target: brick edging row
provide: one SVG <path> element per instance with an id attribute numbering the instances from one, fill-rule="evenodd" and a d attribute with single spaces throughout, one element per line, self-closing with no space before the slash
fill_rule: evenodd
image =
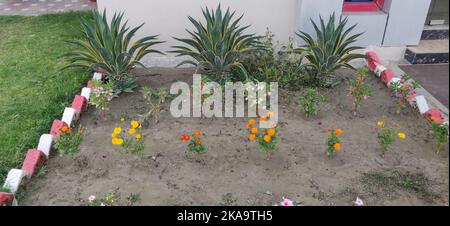
<path id="1" fill-rule="evenodd" d="M 15 195 L 19 188 L 26 186 L 40 165 L 47 161 L 50 155 L 54 141 L 60 138 L 61 133 L 60 129 L 65 126 L 72 127 L 79 119 L 81 115 L 87 108 L 93 82 L 89 81 L 86 86 L 87 87 L 82 88 L 80 95 L 76 95 L 73 100 L 71 107 L 65 108 L 61 120 L 54 120 L 51 127 L 49 134 L 45 134 L 41 135 L 37 148 L 28 150 L 22 165 L 22 169 L 12 169 L 9 171 L 3 187 L 9 190 L 12 193 L 0 192 L 0 206 L 6 206 L 17 205 L 17 201 L 15 199 Z M 95 72 L 92 79 L 95 80 L 101 80 L 104 75 L 100 72 Z"/>
<path id="2" fill-rule="evenodd" d="M 396 76 L 395 75 L 394 71 L 388 68 L 382 64 L 377 54 L 373 51 L 367 51 L 365 54 L 368 68 L 372 72 L 384 82 L 388 87 L 394 82 L 400 82 L 400 86 L 408 88 L 410 93 L 406 97 L 402 97 L 408 102 L 411 107 L 417 108 L 421 115 L 430 121 L 436 123 L 440 125 L 447 124 L 448 126 L 448 121 L 445 121 L 444 114 L 442 111 L 436 108 L 430 108 L 427 99 L 422 95 L 417 95 L 413 87 L 405 81 L 402 81 L 400 77 Z"/>

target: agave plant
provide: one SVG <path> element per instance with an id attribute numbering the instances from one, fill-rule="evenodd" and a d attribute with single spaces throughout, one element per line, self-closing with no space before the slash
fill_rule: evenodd
<path id="1" fill-rule="evenodd" d="M 64 68 L 75 67 L 80 67 L 92 70 L 103 70 L 108 79 L 114 84 L 116 92 L 131 91 L 134 86 L 134 79 L 130 72 L 135 66 L 139 65 L 145 67 L 139 61 L 146 55 L 152 53 L 163 54 L 151 47 L 162 42 L 157 40 L 157 36 L 150 36 L 131 42 L 134 35 L 144 24 L 131 29 L 126 22 L 122 22 L 124 13 L 115 13 L 110 24 L 107 20 L 106 11 L 100 13 L 97 11 L 93 11 L 93 21 L 81 18 L 81 22 L 83 35 L 83 39 L 68 41 L 81 49 L 63 55 L 71 63 Z"/>
<path id="2" fill-rule="evenodd" d="M 177 66 L 188 64 L 195 66 L 202 72 L 210 76 L 215 80 L 224 81 L 229 79 L 233 70 L 236 69 L 248 78 L 247 73 L 241 62 L 241 58 L 243 54 L 258 50 L 263 47 L 259 41 L 259 37 L 254 34 L 244 34 L 244 32 L 249 26 L 240 27 L 239 24 L 243 15 L 234 20 L 235 12 L 230 12 L 229 8 L 223 15 L 220 4 L 216 10 L 202 9 L 203 14 L 207 24 L 205 25 L 189 16 L 188 18 L 195 27 L 196 31 L 186 31 L 191 35 L 191 39 L 185 38 L 174 38 L 190 47 L 182 46 L 172 46 L 176 50 L 170 51 L 180 56 L 189 56 L 193 58 L 182 62 Z"/>
<path id="3" fill-rule="evenodd" d="M 340 18 L 336 25 L 336 22 L 335 14 L 332 14 L 329 19 L 326 25 L 321 16 L 320 19 L 320 28 L 311 18 L 311 21 L 316 33 L 316 39 L 312 38 L 311 35 L 301 31 L 296 34 L 307 44 L 304 46 L 293 50 L 309 61 L 301 66 L 308 71 L 310 77 L 309 80 L 312 84 L 325 86 L 329 85 L 331 75 L 336 70 L 340 68 L 346 68 L 355 69 L 348 63 L 352 60 L 366 57 L 362 54 L 352 53 L 352 51 L 362 49 L 362 47 L 351 45 L 364 33 L 359 33 L 350 35 L 351 31 L 356 27 L 356 24 L 350 27 L 347 27 L 348 18 Z"/>

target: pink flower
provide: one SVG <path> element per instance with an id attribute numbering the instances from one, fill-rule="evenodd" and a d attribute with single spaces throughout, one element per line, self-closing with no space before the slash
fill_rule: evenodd
<path id="1" fill-rule="evenodd" d="M 96 196 L 92 195 L 88 197 L 89 202 L 94 202 L 92 201 L 96 200 Z"/>
<path id="2" fill-rule="evenodd" d="M 293 201 L 285 198 L 283 196 L 283 199 L 281 203 L 280 202 L 281 206 L 293 206 Z"/>
<path id="3" fill-rule="evenodd" d="M 363 206 L 364 204 L 363 200 L 361 198 L 357 197 L 355 202 L 353 203 L 358 206 Z"/>
<path id="4" fill-rule="evenodd" d="M 363 96 L 363 99 L 366 100 L 368 99 L 368 96 Z"/>

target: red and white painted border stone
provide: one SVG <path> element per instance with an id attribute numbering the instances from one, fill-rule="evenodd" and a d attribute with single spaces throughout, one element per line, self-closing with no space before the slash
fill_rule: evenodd
<path id="1" fill-rule="evenodd" d="M 15 198 L 15 194 L 21 187 L 25 186 L 30 178 L 35 174 L 38 167 L 44 163 L 49 157 L 55 140 L 59 138 L 60 133 L 59 129 L 63 126 L 66 125 L 70 127 L 78 120 L 82 113 L 87 107 L 87 105 L 91 91 L 92 83 L 90 82 L 83 88 L 80 95 L 76 95 L 70 107 L 65 108 L 63 115 L 61 120 L 53 120 L 52 127 L 50 133 L 41 135 L 37 148 L 28 150 L 21 169 L 11 169 L 8 174 L 3 187 L 9 190 L 11 192 L 0 192 L 0 207 L 3 206 L 17 205 L 17 202 Z M 103 74 L 95 71 L 92 80 L 102 80 Z"/>

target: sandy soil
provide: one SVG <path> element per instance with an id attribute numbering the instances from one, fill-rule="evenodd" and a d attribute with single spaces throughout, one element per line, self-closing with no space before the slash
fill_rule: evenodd
<path id="1" fill-rule="evenodd" d="M 246 118 L 219 119 L 175 119 L 168 113 L 163 114 L 159 124 L 150 124 L 144 131 L 146 146 L 144 157 L 140 158 L 123 152 L 111 144 L 110 135 L 120 117 L 133 118 L 138 114 L 146 111 L 147 107 L 139 92 L 125 94 L 114 100 L 111 107 L 111 120 L 104 122 L 99 120 L 95 109 L 91 107 L 82 118 L 82 124 L 87 130 L 80 152 L 75 158 L 55 154 L 48 162 L 45 173 L 40 178 L 34 179 L 29 189 L 34 189 L 21 200 L 21 205 L 84 205 L 88 196 L 94 194 L 98 196 L 113 192 L 121 196 L 119 204 L 124 204 L 124 197 L 131 193 L 139 193 L 141 198 L 136 205 L 218 205 L 224 202 L 223 196 L 229 192 L 237 200 L 228 204 L 247 205 L 272 205 L 280 202 L 282 197 L 287 197 L 302 205 L 352 205 L 357 195 L 364 199 L 366 205 L 449 205 L 449 168 L 448 151 L 443 151 L 438 155 L 435 151 L 436 147 L 427 122 L 413 109 L 407 109 L 398 116 L 388 89 L 375 78 L 371 78 L 375 94 L 363 106 L 360 116 L 355 117 L 351 114 L 352 104 L 347 98 L 345 82 L 328 93 L 329 101 L 321 105 L 321 114 L 311 119 L 306 118 L 296 105 L 300 93 L 285 93 L 280 102 L 280 143 L 272 158 L 268 161 L 254 143 L 249 143 L 245 136 Z M 428 200 L 416 192 L 403 189 L 388 191 L 364 183 L 364 173 L 384 173 L 388 175 L 394 171 L 423 175 L 427 182 L 427 189 L 435 195 Z M 376 122 L 384 114 L 392 123 L 398 123 L 407 135 L 407 139 L 396 143 L 383 158 L 376 137 Z M 192 81 L 192 71 L 184 69 L 167 69 L 155 68 L 150 73 L 139 71 L 139 85 L 160 86 L 179 80 Z M 198 161 L 185 155 L 186 144 L 177 139 L 182 134 L 191 132 L 197 129 L 207 134 L 204 140 L 210 150 Z M 326 130 L 332 126 L 344 129 L 342 151 L 333 158 L 326 157 L 324 143 Z M 345 77 L 354 76 L 353 72 L 343 70 L 338 73 Z"/>

